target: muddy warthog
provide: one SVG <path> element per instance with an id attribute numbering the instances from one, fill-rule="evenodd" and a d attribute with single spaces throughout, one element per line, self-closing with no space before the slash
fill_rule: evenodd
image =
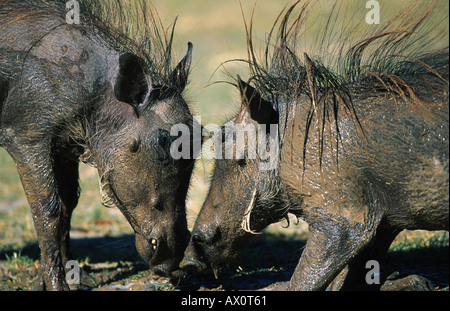
<path id="1" fill-rule="evenodd" d="M 41 252 L 40 274 L 42 288 L 50 290 L 68 289 L 63 266 L 70 259 L 69 244 L 70 218 L 79 198 L 78 171 L 79 159 L 98 168 L 103 204 L 120 208 L 136 233 L 136 249 L 156 274 L 171 275 L 179 271 L 178 266 L 189 239 L 185 210 L 185 200 L 193 164 L 193 159 L 172 159 L 170 152 L 171 142 L 176 138 L 169 135 L 173 124 L 184 124 L 192 128 L 192 117 L 188 106 L 182 96 L 187 80 L 191 60 L 192 44 L 188 44 L 188 52 L 177 66 L 171 59 L 173 28 L 168 33 L 162 29 L 153 8 L 146 6 L 144 1 L 132 3 L 145 12 L 148 24 L 140 26 L 148 32 L 147 40 L 138 46 L 127 36 L 103 23 L 90 11 L 94 8 L 80 5 L 80 22 L 66 22 L 66 12 L 66 1 L 14 0 L 0 0 L 0 144 L 14 159 L 31 209 Z M 119 15 L 127 13 L 123 5 L 122 12 L 110 12 Z"/>
<path id="2" fill-rule="evenodd" d="M 356 289 L 379 289 L 381 284 L 368 285 L 366 264 L 371 260 L 381 261 L 396 235 L 404 229 L 449 230 L 449 157 L 448 44 L 441 48 L 437 36 L 429 41 L 422 34 L 430 28 L 421 27 L 430 21 L 434 9 L 418 6 L 393 16 L 391 20 L 370 32 L 363 39 L 349 45 L 353 27 L 346 33 L 334 23 L 343 11 L 338 1 L 326 17 L 314 15 L 314 5 L 297 3 L 280 15 L 275 25 L 280 25 L 277 37 L 270 31 L 264 58 L 261 62 L 254 51 L 250 26 L 247 30 L 251 79 L 246 83 L 237 79 L 237 85 L 242 97 L 242 104 L 238 115 L 226 124 L 243 127 L 275 124 L 278 131 L 256 132 L 267 137 L 265 147 L 269 147 L 270 137 L 279 139 L 274 168 L 261 170 L 261 156 L 249 156 L 248 147 L 263 140 L 238 142 L 235 135 L 221 135 L 217 138 L 223 152 L 230 148 L 235 157 L 216 159 L 209 192 L 192 231 L 190 242 L 181 265 L 186 271 L 213 270 L 216 276 L 220 268 L 237 260 L 251 237 L 271 223 L 281 220 L 291 213 L 309 223 L 309 238 L 288 287 L 292 290 Z M 299 52 L 302 32 L 310 19 L 327 23 L 320 28 L 324 33 L 318 43 L 325 53 L 321 58 Z M 416 276 L 416 289 L 430 289 L 426 279 Z M 393 283 L 391 290 L 405 285 L 410 280 Z"/>

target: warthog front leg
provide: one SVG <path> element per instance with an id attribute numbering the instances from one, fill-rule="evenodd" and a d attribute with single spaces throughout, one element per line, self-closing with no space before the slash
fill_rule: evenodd
<path id="1" fill-rule="evenodd" d="M 350 261 L 353 258 L 370 242 L 372 237 L 369 230 L 365 230 L 362 226 L 351 226 L 341 220 L 340 221 L 333 218 L 323 221 L 319 224 L 310 226 L 310 235 L 299 262 L 290 281 L 289 290 L 317 291 L 324 290 Z"/>
<path id="2" fill-rule="evenodd" d="M 34 223 L 41 252 L 40 274 L 41 280 L 41 289 L 50 290 L 68 290 L 69 288 L 65 281 L 64 260 L 61 250 L 62 246 L 62 241 L 68 239 L 68 220 L 64 216 L 70 217 L 71 211 L 64 212 L 63 204 L 61 204 L 54 172 L 54 166 L 57 165 L 52 159 L 49 150 L 46 146 L 38 145 L 40 146 L 20 146 L 27 151 L 22 153 L 10 152 L 14 159 L 29 203 L 30 204 Z M 64 242 L 68 247 L 68 240 Z"/>

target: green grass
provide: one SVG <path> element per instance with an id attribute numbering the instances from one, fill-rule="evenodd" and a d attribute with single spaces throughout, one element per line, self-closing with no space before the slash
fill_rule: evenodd
<path id="1" fill-rule="evenodd" d="M 444 248 L 449 246 L 449 236 L 448 232 L 444 231 L 440 231 L 430 232 L 422 230 L 414 230 L 416 231 L 405 230 L 398 236 L 391 246 L 389 252 L 403 252 L 414 251 L 420 249 L 440 248 Z"/>
<path id="2" fill-rule="evenodd" d="M 29 266 L 33 264 L 35 264 L 35 260 L 32 259 L 27 256 L 21 256 L 21 253 L 14 252 L 12 256 L 5 255 L 7 260 L 7 263 L 10 268 L 10 269 L 17 270 L 21 268 Z"/>

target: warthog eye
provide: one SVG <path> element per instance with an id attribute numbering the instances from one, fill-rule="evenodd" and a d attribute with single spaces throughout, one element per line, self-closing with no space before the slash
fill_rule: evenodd
<path id="1" fill-rule="evenodd" d="M 171 159 L 170 152 L 170 147 L 173 141 L 173 140 L 168 131 L 161 129 L 159 129 L 155 140 L 156 144 L 155 144 L 157 155 L 157 160 L 164 164 L 168 164 L 169 163 L 169 159 Z"/>
<path id="2" fill-rule="evenodd" d="M 157 138 L 157 142 L 163 149 L 167 149 L 167 146 L 169 141 L 168 137 L 164 136 L 158 136 Z"/>
<path id="3" fill-rule="evenodd" d="M 170 133 L 164 130 L 159 130 L 158 136 L 156 138 L 156 142 L 159 146 L 159 147 L 163 149 L 166 154 L 170 154 L 170 147 L 173 141 L 171 135 L 170 137 Z"/>

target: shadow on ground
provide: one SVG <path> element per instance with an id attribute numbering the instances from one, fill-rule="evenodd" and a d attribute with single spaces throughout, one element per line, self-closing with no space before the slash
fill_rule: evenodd
<path id="1" fill-rule="evenodd" d="M 254 238 L 247 247 L 241 260 L 236 264 L 221 271 L 219 280 L 215 279 L 212 272 L 206 275 L 190 274 L 180 281 L 170 280 L 152 275 L 148 270 L 148 266 L 140 260 L 134 245 L 134 235 L 82 237 L 73 238 L 71 242 L 74 258 L 82 264 L 82 269 L 90 275 L 96 282 L 95 289 L 112 290 L 214 290 L 278 290 L 285 289 L 300 257 L 306 241 L 302 239 L 284 238 L 266 233 Z M 385 269 L 386 273 L 398 271 L 402 277 L 411 274 L 418 274 L 430 279 L 439 289 L 448 288 L 449 280 L 449 250 L 448 246 L 433 246 L 404 251 L 390 251 L 387 256 Z M 21 247 L 10 245 L 1 249 L 0 254 L 0 290 L 34 290 L 38 288 L 37 274 L 39 255 L 39 248 L 37 242 L 33 242 Z M 13 264 L 15 252 L 21 258 L 27 258 L 28 264 L 22 266 Z"/>

